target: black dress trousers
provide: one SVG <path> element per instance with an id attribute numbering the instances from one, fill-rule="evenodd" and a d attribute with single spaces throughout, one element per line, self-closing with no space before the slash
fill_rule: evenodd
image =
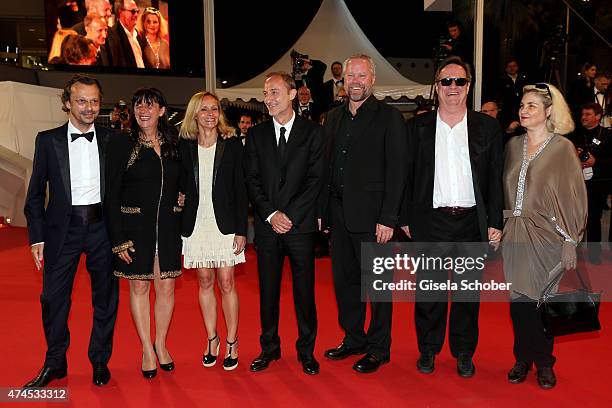
<path id="1" fill-rule="evenodd" d="M 480 278 L 481 273 L 466 273 L 458 275 L 452 271 L 441 270 L 417 272 L 417 285 L 415 309 L 415 321 L 419 351 L 423 353 L 428 352 L 439 353 L 444 343 L 447 322 L 448 308 L 448 294 L 447 290 L 429 291 L 420 290 L 422 280 L 430 280 L 436 282 L 446 282 L 448 278 L 457 283 L 463 279 L 473 281 Z M 449 325 L 449 344 L 452 355 L 456 358 L 462 353 L 473 355 L 477 346 L 478 338 L 479 292 L 460 291 L 454 293 L 450 308 Z M 477 242 L 481 240 L 476 211 L 459 215 L 451 215 L 433 210 L 430 239 L 432 243 L 448 243 L 444 251 L 449 250 L 442 256 L 465 256 L 465 251 L 471 251 L 473 247 L 461 246 L 462 242 Z"/>
<path id="2" fill-rule="evenodd" d="M 280 349 L 280 338 L 278 334 L 281 284 L 284 259 L 288 256 L 291 269 L 293 288 L 293 296 L 298 328 L 298 339 L 295 345 L 300 356 L 309 357 L 313 355 L 317 330 L 317 315 L 315 301 L 315 292 L 314 255 L 315 233 L 299 233 L 297 234 L 262 234 L 257 237 L 257 256 L 259 276 L 260 300 L 260 316 L 262 328 L 260 339 L 261 348 L 265 352 L 273 352 Z"/>
<path id="3" fill-rule="evenodd" d="M 107 363 L 111 356 L 113 335 L 118 303 L 118 281 L 112 272 L 112 253 L 104 220 L 84 225 L 82 221 L 73 217 L 67 233 L 65 242 L 55 264 L 44 264 L 43 277 L 43 289 L 40 299 L 42 307 L 43 326 L 48 347 L 44 365 L 54 368 L 67 367 L 66 352 L 70 342 L 70 335 L 68 327 L 68 320 L 71 304 L 71 295 L 75 277 L 81 255 L 86 254 L 86 265 L 91 281 L 93 310 L 93 324 L 88 351 L 88 355 L 91 363 Z"/>
<path id="4" fill-rule="evenodd" d="M 351 348 L 366 348 L 367 352 L 372 354 L 382 361 L 389 360 L 390 356 L 392 313 L 392 302 L 370 302 L 371 308 L 371 321 L 366 335 L 364 328 L 366 313 L 366 302 L 362 301 L 361 272 L 361 243 L 377 241 L 374 233 L 351 233 L 346 229 L 343 212 L 342 203 L 338 198 L 333 197 L 329 200 L 332 220 L 331 247 L 333 252 L 332 259 L 332 269 L 339 314 L 339 322 L 345 333 L 344 344 Z"/>

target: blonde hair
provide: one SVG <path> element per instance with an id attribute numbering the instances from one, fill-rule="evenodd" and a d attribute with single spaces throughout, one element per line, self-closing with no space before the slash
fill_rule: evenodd
<path id="1" fill-rule="evenodd" d="M 237 130 L 229 124 L 221 107 L 219 98 L 213 93 L 206 91 L 202 91 L 193 95 L 190 100 L 187 107 L 184 119 L 179 132 L 179 136 L 184 139 L 193 140 L 197 140 L 198 134 L 199 132 L 196 118 L 202 104 L 204 98 L 208 96 L 214 98 L 219 108 L 219 115 L 217 129 L 219 135 L 224 138 L 235 136 Z"/>
<path id="2" fill-rule="evenodd" d="M 376 68 L 374 60 L 369 56 L 365 54 L 354 54 L 349 57 L 344 61 L 343 66 L 343 76 L 346 71 L 347 66 L 350 61 L 353 60 L 364 60 L 368 62 L 369 66 L 369 70 L 374 77 L 376 74 Z"/>
<path id="3" fill-rule="evenodd" d="M 545 108 L 551 107 L 551 111 L 546 123 L 547 129 L 551 132 L 563 135 L 569 134 L 574 130 L 575 126 L 569 107 L 562 94 L 555 86 L 547 83 L 539 83 L 523 87 L 523 95 L 530 93 L 534 93 L 541 98 Z"/>
<path id="4" fill-rule="evenodd" d="M 58 29 L 54 35 L 49 53 L 47 60 L 50 61 L 56 57 L 61 57 L 61 46 L 64 39 L 70 34 L 75 35 L 79 34 L 77 32 L 71 29 Z"/>
<path id="5" fill-rule="evenodd" d="M 146 7 L 142 12 L 137 21 L 136 27 L 138 32 L 144 36 L 146 35 L 146 31 L 144 27 L 144 23 L 148 15 L 154 15 L 158 17 L 159 21 L 159 30 L 157 34 L 158 38 L 167 39 L 169 34 L 168 22 L 166 20 L 158 9 L 151 7 Z"/>

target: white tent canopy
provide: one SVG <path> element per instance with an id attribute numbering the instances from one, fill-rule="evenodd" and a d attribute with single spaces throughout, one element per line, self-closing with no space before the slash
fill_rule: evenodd
<path id="1" fill-rule="evenodd" d="M 324 0 L 314 18 L 309 26 L 292 48 L 315 59 L 325 62 L 328 66 L 326 77 L 331 78 L 330 67 L 331 63 L 337 60 L 342 61 L 350 55 L 361 53 L 366 54 L 373 58 L 376 65 L 376 80 L 374 90 L 375 96 L 380 99 L 387 97 L 397 99 L 403 96 L 414 98 L 420 94 L 428 98 L 430 86 L 414 82 L 401 75 L 377 50 L 367 38 L 349 11 L 343 0 Z M 219 97 L 231 100 L 241 99 L 247 101 L 253 98 L 262 101 L 263 97 L 263 85 L 266 73 L 274 71 L 291 71 L 290 49 L 278 61 L 266 70 L 250 80 L 233 87 L 216 90 Z"/>

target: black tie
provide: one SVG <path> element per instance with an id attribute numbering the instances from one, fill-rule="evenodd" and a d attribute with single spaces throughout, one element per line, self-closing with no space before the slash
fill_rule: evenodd
<path id="1" fill-rule="evenodd" d="M 286 149 L 287 142 L 285 137 L 286 129 L 285 127 L 281 127 L 280 130 L 280 136 L 278 146 L 278 151 L 281 161 L 285 158 L 284 157 Z"/>
<path id="2" fill-rule="evenodd" d="M 343 84 L 343 80 L 339 80 L 335 82 L 336 86 L 344 85 Z"/>
<path id="3" fill-rule="evenodd" d="M 89 142 L 92 142 L 94 136 L 94 132 L 92 131 L 93 132 L 81 133 L 71 133 L 71 141 L 73 142 L 79 138 L 81 137 L 85 137 Z"/>

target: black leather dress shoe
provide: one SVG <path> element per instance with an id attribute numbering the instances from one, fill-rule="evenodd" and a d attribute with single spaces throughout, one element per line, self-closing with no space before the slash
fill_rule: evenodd
<path id="1" fill-rule="evenodd" d="M 93 384 L 100 386 L 104 385 L 108 383 L 111 377 L 110 371 L 105 363 L 94 363 L 93 366 Z"/>
<path id="2" fill-rule="evenodd" d="M 526 378 L 531 367 L 531 364 L 523 361 L 517 361 L 513 367 L 508 373 L 508 382 L 515 384 L 522 383 Z"/>
<path id="3" fill-rule="evenodd" d="M 272 352 L 261 352 L 259 356 L 254 359 L 250 366 L 250 371 L 255 372 L 261 371 L 266 369 L 272 361 L 280 359 L 281 355 L 280 348 Z"/>
<path id="4" fill-rule="evenodd" d="M 52 368 L 47 366 L 43 366 L 43 368 L 38 372 L 37 376 L 24 385 L 24 388 L 44 387 L 48 385 L 52 380 L 56 379 L 60 379 L 66 377 L 67 373 L 67 369 L 65 367 L 60 369 Z"/>
<path id="5" fill-rule="evenodd" d="M 464 378 L 469 378 L 475 375 L 475 367 L 473 363 L 472 358 L 469 354 L 460 354 L 457 359 L 457 371 L 458 375 Z"/>
<path id="6" fill-rule="evenodd" d="M 353 348 L 346 346 L 343 342 L 335 348 L 326 350 L 324 354 L 325 357 L 332 360 L 342 360 L 350 356 L 354 355 L 358 355 L 365 354 L 366 352 L 365 348 Z"/>
<path id="7" fill-rule="evenodd" d="M 353 366 L 354 370 L 360 373 L 372 373 L 378 370 L 379 366 L 383 364 L 388 363 L 389 360 L 381 360 L 372 354 L 368 353 L 356 362 Z"/>
<path id="8" fill-rule="evenodd" d="M 416 364 L 418 371 L 424 374 L 429 374 L 433 372 L 435 367 L 435 355 L 432 351 L 428 351 L 421 354 Z"/>
<path id="9" fill-rule="evenodd" d="M 309 375 L 315 375 L 319 373 L 320 367 L 319 363 L 318 362 L 314 357 L 313 355 L 307 356 L 301 357 L 303 356 L 298 355 L 298 361 L 301 362 L 304 373 L 308 374 Z"/>
<path id="10" fill-rule="evenodd" d="M 549 389 L 553 388 L 556 384 L 556 377 L 552 368 L 553 367 L 541 367 L 543 368 L 538 368 L 537 373 L 537 381 L 539 386 L 544 389 Z"/>
<path id="11" fill-rule="evenodd" d="M 472 358 L 469 354 L 459 354 L 459 357 L 457 357 L 457 373 L 460 377 L 467 378 L 473 377 L 476 372 L 476 368 L 473 363 Z"/>

